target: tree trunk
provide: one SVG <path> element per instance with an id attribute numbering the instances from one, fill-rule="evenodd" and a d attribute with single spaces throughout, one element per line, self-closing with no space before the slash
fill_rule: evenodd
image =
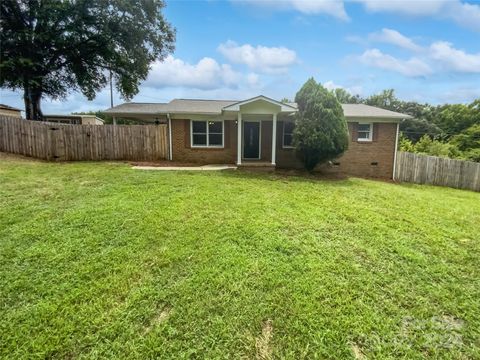
<path id="1" fill-rule="evenodd" d="M 43 121 L 43 114 L 41 110 L 40 104 L 42 95 L 42 90 L 38 87 L 33 87 L 27 84 L 24 87 L 24 101 L 25 105 L 26 119 L 31 120 Z"/>

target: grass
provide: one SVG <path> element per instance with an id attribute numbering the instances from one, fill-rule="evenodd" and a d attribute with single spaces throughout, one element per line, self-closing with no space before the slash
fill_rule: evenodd
<path id="1" fill-rule="evenodd" d="M 336 181 L 240 172 L 143 172 L 118 163 L 89 163 L 51 164 L 4 156 L 0 160 L 0 357 L 9 359 L 36 358 L 265 358 L 409 358 L 480 358 L 480 194 L 452 189 L 412 185 L 400 185 L 352 178 Z"/>

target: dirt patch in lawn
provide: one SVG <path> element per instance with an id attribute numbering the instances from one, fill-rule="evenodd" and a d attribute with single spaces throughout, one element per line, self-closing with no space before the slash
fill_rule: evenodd
<path id="1" fill-rule="evenodd" d="M 356 343 L 352 343 L 351 345 L 351 349 L 353 353 L 355 359 L 360 360 L 366 359 L 366 358 L 363 352 L 361 347 L 357 344 Z"/>
<path id="2" fill-rule="evenodd" d="M 149 333 L 156 326 L 164 322 L 168 319 L 172 312 L 172 308 L 169 306 L 165 306 L 152 317 L 149 322 L 147 326 L 145 326 L 143 333 L 145 335 Z"/>
<path id="3" fill-rule="evenodd" d="M 256 340 L 256 359 L 267 360 L 272 358 L 272 349 L 270 343 L 273 332 L 273 325 L 272 320 L 267 319 L 263 324 L 261 334 Z"/>

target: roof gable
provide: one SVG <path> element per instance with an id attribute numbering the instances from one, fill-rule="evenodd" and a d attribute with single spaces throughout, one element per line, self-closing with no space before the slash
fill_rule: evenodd
<path id="1" fill-rule="evenodd" d="M 236 102 L 223 108 L 224 111 L 240 111 L 243 107 L 247 107 L 248 105 L 260 102 L 263 102 L 278 108 L 279 112 L 295 112 L 296 108 L 288 104 L 280 102 L 276 100 L 267 97 L 263 95 L 260 95 L 249 99 Z"/>

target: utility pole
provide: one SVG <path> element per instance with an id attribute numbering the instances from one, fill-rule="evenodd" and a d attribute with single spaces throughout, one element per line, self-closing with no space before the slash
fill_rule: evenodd
<path id="1" fill-rule="evenodd" d="M 110 68 L 109 72 L 110 88 L 110 96 L 111 108 L 113 108 L 113 87 L 112 76 L 112 72 Z M 113 124 L 116 125 L 116 119 L 117 118 L 113 117 Z"/>
<path id="2" fill-rule="evenodd" d="M 111 107 L 113 107 L 113 93 L 112 76 L 112 72 L 110 68 L 110 79 L 109 77 L 110 83 L 110 97 Z"/>

